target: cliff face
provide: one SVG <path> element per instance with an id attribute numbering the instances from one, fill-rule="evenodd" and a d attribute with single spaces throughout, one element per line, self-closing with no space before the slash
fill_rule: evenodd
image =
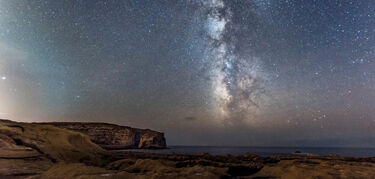
<path id="1" fill-rule="evenodd" d="M 89 136 L 91 141 L 99 145 L 104 148 L 109 149 L 127 149 L 131 148 L 152 149 L 157 149 L 166 148 L 166 141 L 163 133 L 154 131 L 147 129 L 138 129 L 124 126 L 120 126 L 112 124 L 100 123 L 70 123 L 62 122 L 60 123 L 46 123 L 57 127 L 75 131 L 80 132 Z"/>

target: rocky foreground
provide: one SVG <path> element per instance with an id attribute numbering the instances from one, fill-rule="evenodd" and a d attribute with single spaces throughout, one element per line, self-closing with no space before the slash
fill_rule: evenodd
<path id="1" fill-rule="evenodd" d="M 375 178 L 375 158 L 355 158 L 335 156 L 301 155 L 262 157 L 250 154 L 235 156 L 231 155 L 215 156 L 207 154 L 198 155 L 156 154 L 133 152 L 107 151 L 92 141 L 88 135 L 77 131 L 48 124 L 22 123 L 0 120 L 0 178 Z"/>

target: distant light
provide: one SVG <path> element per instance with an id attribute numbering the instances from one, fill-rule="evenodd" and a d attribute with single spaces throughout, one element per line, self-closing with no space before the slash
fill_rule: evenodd
<path id="1" fill-rule="evenodd" d="M 6 76 L 2 76 L 1 79 L 2 80 L 6 80 L 7 79 Z"/>

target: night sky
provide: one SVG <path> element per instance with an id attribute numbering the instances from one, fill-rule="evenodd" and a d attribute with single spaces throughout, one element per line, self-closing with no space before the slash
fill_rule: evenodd
<path id="1" fill-rule="evenodd" d="M 84 121 L 105 122 L 142 128 L 148 128 L 165 132 L 168 144 L 177 145 L 324 146 L 375 147 L 375 3 L 371 0 L 298 0 L 256 0 L 242 1 L 217 0 L 121 1 L 65 0 L 54 1 L 44 0 L 0 0 L 0 118 L 29 122 L 40 121 Z"/>

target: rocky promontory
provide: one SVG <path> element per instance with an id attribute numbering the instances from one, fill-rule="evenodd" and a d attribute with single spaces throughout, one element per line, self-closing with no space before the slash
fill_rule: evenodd
<path id="1" fill-rule="evenodd" d="M 94 123 L 72 122 L 54 122 L 50 123 L 40 123 L 45 124 L 52 125 L 57 127 L 75 131 L 88 135 L 92 142 L 106 149 L 161 149 L 166 148 L 166 141 L 163 133 L 147 129 L 141 129 L 133 128 L 125 126 L 121 126 L 113 124 L 103 123 Z"/>

